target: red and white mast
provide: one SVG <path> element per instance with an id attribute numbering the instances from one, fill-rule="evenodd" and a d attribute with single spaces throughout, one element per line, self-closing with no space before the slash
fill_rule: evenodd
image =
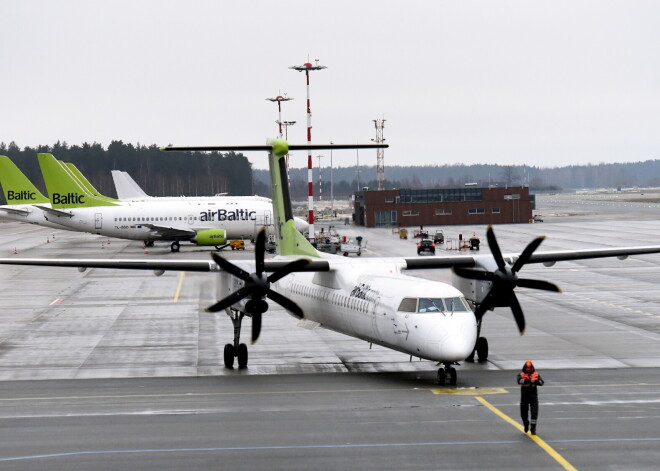
<path id="1" fill-rule="evenodd" d="M 283 96 L 279 95 L 274 98 L 268 98 L 265 100 L 273 102 L 277 102 L 278 106 L 278 121 L 276 122 L 278 125 L 279 135 L 278 135 L 280 139 L 283 137 L 282 128 L 283 121 L 282 123 L 281 103 L 284 101 L 289 101 L 294 98 L 286 97 L 286 92 Z"/>
<path id="2" fill-rule="evenodd" d="M 290 68 L 301 72 L 304 71 L 306 76 L 307 98 L 307 140 L 308 144 L 311 144 L 311 115 L 310 92 L 310 86 L 309 72 L 313 70 L 321 70 L 327 68 L 318 64 L 318 59 L 315 66 L 308 62 L 300 66 L 291 66 Z M 311 150 L 308 150 L 308 211 L 309 237 L 310 241 L 315 239 L 314 222 L 313 197 L 312 161 L 312 155 Z"/>

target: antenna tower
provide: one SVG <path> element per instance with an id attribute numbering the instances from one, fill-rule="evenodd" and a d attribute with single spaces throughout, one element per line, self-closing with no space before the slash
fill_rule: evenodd
<path id="1" fill-rule="evenodd" d="M 384 170 L 384 149 L 380 148 L 377 151 L 377 181 L 378 191 L 384 190 L 384 183 L 385 179 Z M 383 133 L 385 119 L 373 120 L 375 125 L 376 133 L 376 138 L 371 140 L 379 144 L 384 142 Z"/>

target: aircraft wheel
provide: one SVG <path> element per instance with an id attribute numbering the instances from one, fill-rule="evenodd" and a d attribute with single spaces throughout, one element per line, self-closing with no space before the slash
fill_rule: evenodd
<path id="1" fill-rule="evenodd" d="M 344 252 L 343 255 L 343 256 L 347 257 L 348 256 L 348 252 Z"/>
<path id="2" fill-rule="evenodd" d="M 444 386 L 446 381 L 446 376 L 445 372 L 443 368 L 439 368 L 437 374 L 437 383 L 442 386 Z"/>
<path id="3" fill-rule="evenodd" d="M 487 360 L 489 352 L 488 342 L 485 337 L 479 337 L 477 341 L 476 349 L 479 360 L 479 362 L 483 362 Z"/>
<path id="4" fill-rule="evenodd" d="M 171 252 L 179 252 L 180 248 L 180 245 L 178 241 L 176 241 L 171 244 Z"/>
<path id="5" fill-rule="evenodd" d="M 225 345 L 224 350 L 224 363 L 225 367 L 231 369 L 233 368 L 234 360 L 234 347 L 233 345 L 229 343 Z"/>
<path id="6" fill-rule="evenodd" d="M 457 372 L 455 368 L 451 366 L 450 371 L 450 375 L 449 384 L 453 386 L 455 386 L 457 383 Z"/>
<path id="7" fill-rule="evenodd" d="M 242 369 L 246 368 L 248 363 L 248 349 L 246 344 L 242 343 L 239 345 L 237 357 L 238 355 L 238 366 L 241 370 Z"/>

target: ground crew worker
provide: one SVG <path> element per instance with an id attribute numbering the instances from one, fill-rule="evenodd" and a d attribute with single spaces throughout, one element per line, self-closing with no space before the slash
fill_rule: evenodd
<path id="1" fill-rule="evenodd" d="M 536 429 L 539 405 L 538 400 L 537 386 L 543 386 L 544 382 L 539 373 L 536 371 L 532 362 L 529 359 L 524 365 L 521 372 L 517 375 L 517 381 L 521 386 L 521 397 L 520 408 L 525 434 L 530 430 L 532 435 L 536 435 Z M 531 430 L 530 423 L 528 419 L 528 410 L 531 409 Z"/>

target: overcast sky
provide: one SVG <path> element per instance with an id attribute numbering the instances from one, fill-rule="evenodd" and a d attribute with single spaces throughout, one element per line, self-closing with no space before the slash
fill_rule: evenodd
<path id="1" fill-rule="evenodd" d="M 277 135 L 277 107 L 264 99 L 286 93 L 295 100 L 283 105 L 283 119 L 298 122 L 288 130 L 290 143 L 306 142 L 305 75 L 287 67 L 317 60 L 328 69 L 311 73 L 313 142 L 368 143 L 375 135 L 373 119 L 386 118 L 384 135 L 391 148 L 384 153 L 386 165 L 473 163 L 527 164 L 543 166 L 660 159 L 660 1 L 640 1 L 389 1 L 217 1 L 0 0 L 0 141 L 25 147 L 63 140 L 71 144 L 96 141 L 106 145 L 114 139 L 143 144 L 207 145 L 260 144 Z M 334 166 L 355 164 L 355 151 L 334 152 Z M 375 151 L 360 152 L 360 164 L 375 165 Z M 306 154 L 296 152 L 292 166 L 306 166 Z M 248 155 L 258 169 L 267 166 L 263 156 Z"/>

